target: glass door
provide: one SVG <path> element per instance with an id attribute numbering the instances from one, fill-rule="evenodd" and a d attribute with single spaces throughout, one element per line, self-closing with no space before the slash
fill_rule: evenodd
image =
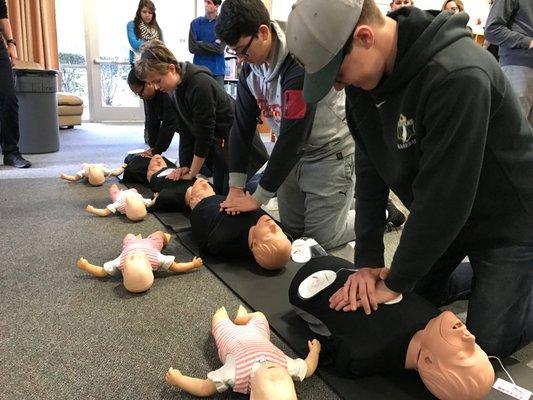
<path id="1" fill-rule="evenodd" d="M 142 108 L 142 101 L 131 92 L 127 84 L 127 76 L 130 70 L 130 65 L 128 60 L 129 48 L 126 31 L 127 22 L 133 19 L 139 0 L 123 0 L 119 1 L 97 0 L 83 0 L 86 37 L 86 45 L 89 93 L 89 100 L 91 111 L 91 120 L 99 122 L 104 121 L 140 121 L 144 119 L 144 112 Z"/>

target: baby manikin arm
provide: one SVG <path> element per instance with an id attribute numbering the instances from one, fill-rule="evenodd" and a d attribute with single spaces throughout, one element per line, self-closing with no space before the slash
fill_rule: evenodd
<path id="1" fill-rule="evenodd" d="M 93 276 L 102 278 L 108 276 L 108 274 L 104 269 L 103 267 L 91 264 L 85 258 L 81 257 L 77 262 L 78 269 L 79 268 L 84 270 Z"/>
<path id="2" fill-rule="evenodd" d="M 173 262 L 171 266 L 170 265 L 169 270 L 174 271 L 172 272 L 183 273 L 189 271 L 193 269 L 197 269 L 203 265 L 202 259 L 195 256 L 191 262 L 179 263 Z"/>
<path id="3" fill-rule="evenodd" d="M 200 397 L 207 397 L 215 395 L 217 391 L 215 384 L 211 380 L 207 379 L 203 379 L 195 378 L 183 375 L 180 371 L 172 368 L 170 368 L 166 374 L 165 379 L 168 384 L 175 386 L 195 396 Z"/>
<path id="4" fill-rule="evenodd" d="M 107 208 L 103 209 L 99 209 L 92 206 L 93 205 L 89 205 L 86 207 L 86 211 L 94 215 L 102 217 L 107 217 L 113 213 Z"/>
<path id="5" fill-rule="evenodd" d="M 313 341 L 308 341 L 309 353 L 304 362 L 307 364 L 307 371 L 305 377 L 307 378 L 311 376 L 315 371 L 317 367 L 319 358 L 319 354 L 321 350 L 321 345 L 319 341 L 315 339 L 311 340 Z"/>
<path id="6" fill-rule="evenodd" d="M 116 176 L 114 177 L 121 175 L 124 171 L 127 166 L 127 164 L 124 164 L 120 167 L 119 167 L 111 172 L 110 176 Z"/>
<path id="7" fill-rule="evenodd" d="M 81 178 L 82 180 L 82 176 L 78 175 L 79 174 L 73 175 L 68 175 L 64 173 L 61 173 L 60 178 L 66 180 L 70 181 L 74 181 L 75 182 L 80 180 Z"/>

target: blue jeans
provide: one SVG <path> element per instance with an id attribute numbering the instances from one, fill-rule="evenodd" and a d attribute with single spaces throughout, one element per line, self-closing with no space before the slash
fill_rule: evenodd
<path id="1" fill-rule="evenodd" d="M 428 274 L 417 283 L 414 291 L 437 306 L 441 306 L 469 296 L 468 312 L 466 324 L 470 332 L 475 335 L 476 341 L 487 354 L 506 357 L 533 341 L 533 244 L 524 244 L 479 250 L 469 249 L 459 243 L 454 243 L 433 266 Z M 456 268 L 467 254 L 469 257 L 472 269 L 472 275 L 469 274 L 463 263 L 460 268 Z"/>

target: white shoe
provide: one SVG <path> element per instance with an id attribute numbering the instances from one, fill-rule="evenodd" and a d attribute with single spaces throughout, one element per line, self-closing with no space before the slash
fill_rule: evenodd
<path id="1" fill-rule="evenodd" d="M 299 286 L 298 291 L 299 296 L 303 299 L 308 299 L 313 297 L 320 292 L 332 284 L 335 280 L 337 275 L 335 271 L 329 270 L 322 270 L 317 272 L 316 272 L 309 276 L 304 280 L 303 280 Z"/>
<path id="2" fill-rule="evenodd" d="M 311 247 L 318 244 L 315 239 L 307 238 L 302 238 L 295 240 L 292 244 L 291 256 L 292 260 L 298 263 L 304 263 L 308 261 L 312 258 Z"/>

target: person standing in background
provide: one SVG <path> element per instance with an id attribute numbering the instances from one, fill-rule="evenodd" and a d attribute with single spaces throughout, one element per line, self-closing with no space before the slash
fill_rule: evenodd
<path id="1" fill-rule="evenodd" d="M 156 20 L 156 9 L 154 3 L 150 0 L 140 0 L 134 19 L 127 24 L 127 34 L 129 43 L 131 47 L 129 54 L 129 61 L 132 66 L 139 57 L 139 47 L 145 42 L 154 39 L 163 40 L 162 32 Z"/>
<path id="2" fill-rule="evenodd" d="M 133 69 L 134 62 L 139 58 L 140 54 L 139 50 L 141 45 L 145 42 L 154 39 L 163 40 L 162 35 L 162 31 L 157 22 L 156 15 L 156 9 L 154 3 L 150 0 L 140 0 L 138 6 L 134 20 L 127 23 L 127 35 L 130 46 L 129 57 L 129 61 Z M 144 110 L 145 114 L 144 142 L 149 145 L 149 130 L 148 123 L 149 117 L 147 109 L 148 106 L 145 99 L 143 99 Z"/>
<path id="3" fill-rule="evenodd" d="M 456 14 L 459 12 L 463 12 L 464 10 L 464 6 L 461 0 L 445 0 L 442 6 L 441 10 L 444 11 L 450 11 Z"/>
<path id="4" fill-rule="evenodd" d="M 4 165 L 20 168 L 26 168 L 31 166 L 31 162 L 23 158 L 20 153 L 18 148 L 19 134 L 18 106 L 18 100 L 16 96 L 14 83 L 12 66 L 18 58 L 16 44 L 13 38 L 11 27 L 8 18 L 6 0 L 0 0 L 0 146 L 2 150 Z M 2 35 L 5 40 L 2 40 Z"/>
<path id="5" fill-rule="evenodd" d="M 533 0 L 495 0 L 488 16 L 485 28 L 485 37 L 490 43 L 499 46 L 499 61 L 503 71 L 520 101 L 525 117 L 533 127 Z"/>
<path id="6" fill-rule="evenodd" d="M 199 17 L 195 19 L 191 22 L 189 34 L 189 49 L 190 53 L 194 54 L 193 61 L 194 64 L 204 66 L 210 70 L 217 81 L 223 88 L 224 84 L 225 66 L 224 51 L 225 45 L 216 36 L 215 31 L 218 9 L 222 1 L 220 0 L 204 0 L 205 16 Z"/>

